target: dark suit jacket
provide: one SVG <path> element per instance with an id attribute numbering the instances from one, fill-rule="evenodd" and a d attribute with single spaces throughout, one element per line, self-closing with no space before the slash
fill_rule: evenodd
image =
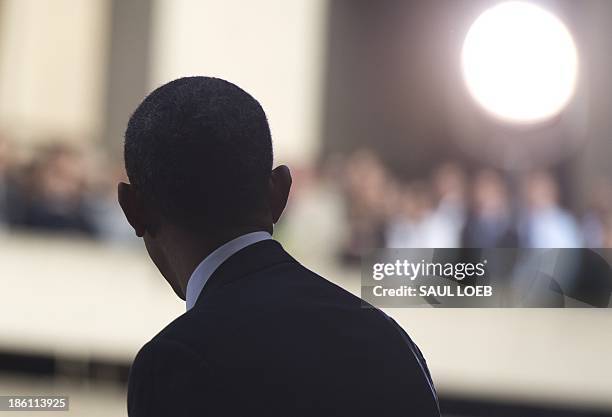
<path id="1" fill-rule="evenodd" d="M 267 240 L 252 245 L 234 254 L 217 269 L 206 284 L 195 306 L 170 324 L 140 350 L 131 369 L 128 393 L 129 417 L 244 416 L 439 416 L 438 402 L 425 361 L 417 347 L 397 324 L 380 310 L 365 305 L 363 301 L 305 268 L 283 250 L 278 242 Z"/>

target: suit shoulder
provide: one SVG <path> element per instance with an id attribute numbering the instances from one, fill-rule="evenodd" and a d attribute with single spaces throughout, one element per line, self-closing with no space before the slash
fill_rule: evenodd
<path id="1" fill-rule="evenodd" d="M 196 390 L 206 386 L 210 373 L 208 365 L 199 354 L 182 342 L 158 335 L 142 347 L 138 353 L 131 367 L 128 382 L 128 416 L 133 417 L 144 417 L 177 415 L 175 416 L 188 416 L 194 410 L 199 410 L 200 404 L 196 401 L 200 397 Z"/>
<path id="2" fill-rule="evenodd" d="M 298 262 L 295 262 L 295 267 L 298 272 L 310 278 L 317 284 L 325 288 L 329 291 L 335 293 L 336 295 L 358 303 L 363 303 L 364 307 L 369 305 L 359 297 L 345 289 L 321 275 L 309 269 L 309 268 Z"/>
<path id="3" fill-rule="evenodd" d="M 193 332 L 196 319 L 193 310 L 190 310 L 177 317 L 156 334 L 150 341 L 141 348 L 141 351 L 154 350 L 162 348 L 168 349 L 175 348 L 177 349 L 192 350 L 195 355 L 199 355 L 197 351 L 193 348 L 189 337 Z"/>

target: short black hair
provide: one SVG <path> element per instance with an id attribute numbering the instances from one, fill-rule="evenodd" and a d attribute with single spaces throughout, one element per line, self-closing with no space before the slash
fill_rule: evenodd
<path id="1" fill-rule="evenodd" d="M 140 192 L 147 203 L 156 206 L 165 219 L 175 224 L 190 227 L 209 227 L 246 226 L 254 214 L 261 213 L 268 206 L 266 197 L 273 160 L 271 134 L 265 113 L 258 101 L 236 85 L 218 78 L 196 76 L 177 79 L 158 88 L 146 97 L 130 118 L 125 135 L 124 152 L 126 170 L 131 184 Z"/>

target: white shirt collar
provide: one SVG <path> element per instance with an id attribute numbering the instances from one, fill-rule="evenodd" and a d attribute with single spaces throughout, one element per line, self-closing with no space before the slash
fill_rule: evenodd
<path id="1" fill-rule="evenodd" d="M 205 284 L 218 267 L 232 255 L 244 248 L 260 241 L 271 239 L 273 238 L 267 231 L 259 231 L 246 234 L 229 241 L 216 249 L 203 260 L 195 269 L 188 280 L 186 292 L 186 304 L 187 310 L 190 310 L 195 304 Z"/>

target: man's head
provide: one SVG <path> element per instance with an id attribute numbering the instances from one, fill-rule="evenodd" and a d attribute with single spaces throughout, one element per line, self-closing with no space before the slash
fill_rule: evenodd
<path id="1" fill-rule="evenodd" d="M 205 77 L 186 77 L 168 83 L 153 91 L 138 107 L 129 121 L 125 136 L 125 164 L 130 184 L 119 184 L 119 200 L 128 220 L 138 235 L 143 237 L 153 260 L 178 293 L 174 275 L 180 275 L 172 251 L 186 250 L 175 246 L 182 243 L 199 244 L 210 248 L 240 234 L 255 230 L 271 230 L 272 224 L 278 220 L 286 203 L 291 181 L 288 169 L 282 166 L 272 171 L 273 156 L 270 131 L 265 113 L 257 100 L 235 85 L 221 79 Z"/>

